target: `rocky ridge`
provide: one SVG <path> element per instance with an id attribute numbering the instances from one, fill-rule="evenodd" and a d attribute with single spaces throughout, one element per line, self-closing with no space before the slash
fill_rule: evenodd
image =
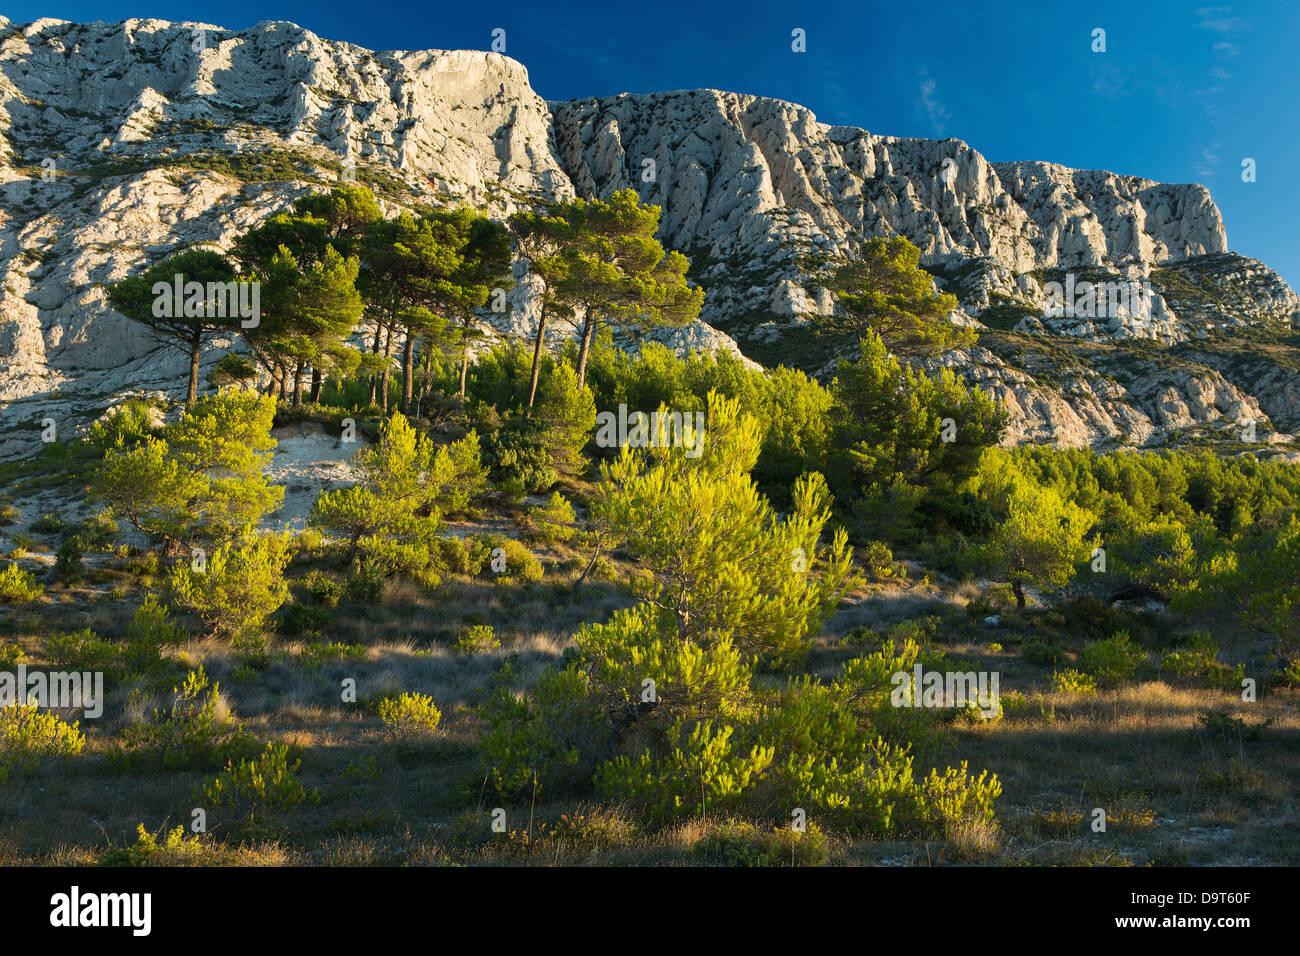
<path id="1" fill-rule="evenodd" d="M 766 98 L 703 89 L 547 103 L 530 87 L 524 66 L 500 54 L 472 51 L 373 52 L 277 21 L 234 32 L 213 25 L 150 20 L 81 24 L 46 19 L 19 25 L 0 18 L 0 126 L 8 146 L 0 162 L 0 396 L 6 457 L 28 452 L 44 416 L 75 426 L 132 392 L 174 390 L 180 364 L 107 306 L 102 286 L 194 242 L 224 248 L 235 234 L 311 189 L 350 177 L 370 184 L 386 207 L 469 202 L 505 216 L 533 196 L 603 196 L 626 186 L 664 208 L 660 238 L 693 258 L 692 277 L 708 289 L 701 323 L 664 337 L 675 348 L 738 349 L 750 358 L 826 372 L 836 352 L 811 343 L 807 315 L 831 308 L 829 295 L 810 282 L 800 262 L 809 254 L 846 255 L 872 236 L 902 234 L 922 248 L 923 263 L 962 304 L 952 319 L 981 329 L 980 346 L 942 360 L 1008 403 L 1014 415 L 1010 441 L 1158 445 L 1256 420 L 1267 441 L 1289 441 L 1300 428 L 1300 395 L 1293 348 L 1243 347 L 1258 334 L 1291 335 L 1300 319 L 1300 299 L 1272 269 L 1230 252 L 1220 214 L 1206 189 L 1036 162 L 993 164 L 961 140 L 906 139 L 825 124 L 802 106 Z M 1147 292 L 1140 305 L 1045 317 L 1053 283 L 1078 283 L 1136 283 Z M 531 285 L 518 283 L 501 334 L 527 334 L 536 309 Z"/>

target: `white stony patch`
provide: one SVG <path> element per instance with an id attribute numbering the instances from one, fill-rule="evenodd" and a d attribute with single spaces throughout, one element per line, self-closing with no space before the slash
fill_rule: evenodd
<path id="1" fill-rule="evenodd" d="M 268 516 L 264 524 L 271 529 L 303 529 L 312 506 L 320 492 L 351 484 L 358 480 L 350 459 L 367 444 L 360 438 L 355 442 L 344 443 L 338 438 L 324 434 L 318 426 L 286 426 L 272 431 L 277 443 L 274 456 L 266 471 L 269 482 L 285 487 L 284 503 L 280 509 Z"/>

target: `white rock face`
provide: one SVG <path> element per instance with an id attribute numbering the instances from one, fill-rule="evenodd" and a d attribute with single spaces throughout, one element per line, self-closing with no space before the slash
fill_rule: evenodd
<path id="1" fill-rule="evenodd" d="M 613 97 L 552 104 L 561 158 L 579 193 L 602 195 L 627 187 L 664 209 L 661 236 L 678 249 L 701 250 L 716 260 L 739 260 L 786 273 L 764 284 L 775 291 L 795 277 L 794 246 L 850 251 L 873 236 L 902 234 L 922 249 L 922 263 L 941 264 L 986 257 L 1008 272 L 1008 281 L 1034 269 L 1155 263 L 1227 251 L 1223 222 L 1205 187 L 1166 185 L 1105 172 L 1079 171 L 1047 163 L 991 164 L 965 143 L 877 136 L 860 129 L 822 125 L 808 109 L 778 100 L 703 90 Z M 741 291 L 706 304 L 706 320 L 747 301 Z"/>
<path id="2" fill-rule="evenodd" d="M 805 358 L 790 336 L 806 333 L 807 316 L 832 310 L 829 293 L 808 283 L 799 262 L 809 252 L 849 255 L 870 237 L 901 234 L 915 242 L 940 285 L 961 299 L 952 321 L 1016 328 L 1033 339 L 1107 343 L 1143 338 L 1182 344 L 1263 322 L 1292 327 L 1300 320 L 1300 298 L 1267 266 L 1229 253 L 1220 214 L 1205 189 L 1034 162 L 992 165 L 962 141 L 905 139 L 819 123 L 803 106 L 710 89 L 546 103 L 531 89 L 524 66 L 502 55 L 475 51 L 373 52 L 278 21 L 235 32 L 210 24 L 140 20 L 82 25 L 48 19 L 16 25 L 0 16 L 0 123 L 10 148 L 0 155 L 0 459 L 31 451 L 34 423 L 47 416 L 76 429 L 127 394 L 177 393 L 185 364 L 108 307 L 103 287 L 195 243 L 226 250 L 234 236 L 303 194 L 352 174 L 372 185 L 384 208 L 471 203 L 503 218 L 533 197 L 605 196 L 627 186 L 663 208 L 660 238 L 693 258 L 692 277 L 707 288 L 702 322 L 652 336 L 679 349 L 764 349 L 764 359 L 800 365 Z M 1199 368 L 1145 384 L 1132 372 L 1042 367 L 1030 358 L 978 349 L 944 359 L 1007 401 L 1015 416 L 1010 441 L 1158 444 L 1173 432 L 1257 411 L 1279 427 L 1300 430 L 1300 386 L 1283 366 L 1229 362 L 1207 345 Z M 1156 287 L 1150 311 L 1061 321 L 1041 316 L 1047 282 L 1074 270 L 1094 277 L 1140 277 Z M 527 336 L 537 323 L 536 291 L 520 261 L 507 315 L 484 314 L 500 336 Z"/>

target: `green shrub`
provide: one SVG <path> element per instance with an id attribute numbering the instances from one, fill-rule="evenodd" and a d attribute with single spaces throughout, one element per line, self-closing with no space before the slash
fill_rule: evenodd
<path id="1" fill-rule="evenodd" d="M 272 534 L 221 544 L 207 556 L 205 570 L 197 570 L 188 562 L 181 562 L 174 569 L 169 581 L 176 604 L 198 615 L 206 624 L 211 635 L 231 640 L 256 634 L 288 597 L 288 589 L 283 580 L 284 569 L 290 557 L 285 536 Z"/>
<path id="2" fill-rule="evenodd" d="M 36 546 L 36 541 L 29 535 L 22 533 L 14 533 L 12 536 L 12 546 L 7 554 L 10 559 L 15 561 L 20 560 L 28 555 Z"/>
<path id="3" fill-rule="evenodd" d="M 33 771 L 47 758 L 59 759 L 76 755 L 84 748 L 85 738 L 78 728 L 78 721 L 69 725 L 53 714 L 41 713 L 37 706 L 7 706 L 0 709 L 0 784 L 7 782 L 10 776 Z"/>
<path id="4" fill-rule="evenodd" d="M 197 863 L 207 858 L 211 852 L 201 834 L 186 837 L 183 826 L 178 826 L 164 834 L 161 827 L 157 834 L 148 832 L 143 824 L 138 824 L 136 841 L 133 845 L 106 850 L 97 861 L 98 866 L 117 867 L 175 866 Z"/>
<path id="5" fill-rule="evenodd" d="M 378 703 L 378 713 L 384 725 L 389 732 L 397 736 L 408 736 L 431 732 L 437 729 L 442 715 L 430 696 L 416 693 L 404 693 L 396 698 L 385 698 Z"/>
<path id="6" fill-rule="evenodd" d="M 815 823 L 808 823 L 802 832 L 785 827 L 762 832 L 750 823 L 728 821 L 692 846 L 691 851 L 694 856 L 707 863 L 745 867 L 786 866 L 816 866 L 825 863 L 829 855 L 828 842 L 825 835 Z"/>
<path id="7" fill-rule="evenodd" d="M 1178 676 L 1189 677 L 1213 677 L 1219 672 L 1220 666 L 1217 659 L 1219 647 L 1208 632 L 1196 632 L 1185 647 L 1165 655 L 1161 662 L 1161 669 Z"/>
<path id="8" fill-rule="evenodd" d="M 1021 644 L 1021 652 L 1027 662 L 1040 666 L 1056 666 L 1066 660 L 1066 654 L 1063 648 L 1056 643 L 1027 637 Z"/>
<path id="9" fill-rule="evenodd" d="M 901 646 L 908 641 L 912 641 L 922 647 L 932 644 L 938 639 L 941 620 L 937 615 L 928 615 L 922 619 L 913 618 L 897 622 L 888 629 L 886 636 L 887 640 Z"/>
<path id="10" fill-rule="evenodd" d="M 935 768 L 921 785 L 918 816 L 937 830 L 950 834 L 953 828 L 967 822 L 987 824 L 994 820 L 993 803 L 1002 791 L 1002 785 L 996 776 L 984 771 L 977 778 L 968 771 L 966 761 L 956 768 L 948 767 L 941 773 Z"/>
<path id="11" fill-rule="evenodd" d="M 18 664 L 23 663 L 27 660 L 27 656 L 23 650 L 15 645 L 0 643 L 0 670 L 10 671 L 17 667 Z"/>
<path id="12" fill-rule="evenodd" d="M 1067 669 L 1060 672 L 1054 672 L 1052 676 L 1052 690 L 1056 692 L 1089 695 L 1095 694 L 1097 690 L 1097 681 L 1095 677 L 1089 674 L 1083 673 L 1076 669 Z"/>
<path id="13" fill-rule="evenodd" d="M 160 675 L 167 665 L 162 655 L 164 649 L 181 644 L 185 638 L 183 630 L 169 619 L 167 609 L 158 602 L 156 596 L 151 594 L 136 610 L 132 622 L 128 625 L 123 659 L 129 671 L 152 676 Z"/>
<path id="14" fill-rule="evenodd" d="M 1224 710 L 1210 710 L 1198 716 L 1207 733 L 1232 741 L 1255 741 L 1264 730 L 1275 722 L 1275 718 L 1270 717 L 1261 722 L 1249 723 L 1242 718 L 1237 717 Z"/>
<path id="15" fill-rule="evenodd" d="M 528 516 L 530 523 L 530 537 L 534 540 L 546 545 L 568 542 L 576 535 L 576 513 L 571 503 L 557 491 L 553 493 L 545 504 L 529 509 Z"/>
<path id="16" fill-rule="evenodd" d="M 612 798 L 629 802 L 662 819 L 670 819 L 738 808 L 747 791 L 773 763 L 775 748 L 756 745 L 749 747 L 734 739 L 736 727 L 705 720 L 690 726 L 684 721 L 667 728 L 665 752 L 658 758 L 647 750 L 634 757 L 621 755 L 601 766 L 596 775 L 597 786 Z"/>
<path id="17" fill-rule="evenodd" d="M 57 633 L 48 640 L 47 649 L 52 659 L 59 669 L 74 671 L 111 671 L 119 653 L 119 647 L 112 642 L 100 639 L 88 628 L 78 632 Z"/>
<path id="18" fill-rule="evenodd" d="M 283 613 L 279 627 L 281 633 L 291 636 L 306 634 L 321 634 L 330 623 L 331 615 L 327 608 L 310 605 L 294 603 L 289 605 Z"/>
<path id="19" fill-rule="evenodd" d="M 1018 691 L 1013 690 L 1000 695 L 1000 700 L 1004 713 L 1009 717 L 1016 717 L 1037 712 L 1037 716 L 1048 722 L 1054 721 L 1055 716 L 1054 705 L 1048 705 L 1042 693 L 1037 693 L 1031 698 Z"/>
<path id="20" fill-rule="evenodd" d="M 430 546 L 431 559 L 440 567 L 451 573 L 470 576 L 479 574 L 489 559 L 491 548 L 484 542 L 474 538 L 440 537 L 434 539 Z"/>
<path id="21" fill-rule="evenodd" d="M 296 759 L 290 766 L 288 745 L 271 743 L 257 759 L 242 759 L 237 763 L 230 761 L 223 772 L 195 790 L 195 800 L 201 805 L 217 809 L 231 809 L 252 819 L 258 810 L 282 810 L 291 808 L 309 800 L 316 802 L 320 796 L 313 791 L 309 794 L 295 775 L 302 761 Z"/>
<path id="22" fill-rule="evenodd" d="M 127 571 L 141 579 L 142 584 L 158 574 L 159 568 L 159 562 L 158 555 L 154 552 L 148 552 L 142 555 L 135 556 L 128 560 L 126 566 Z"/>
<path id="23" fill-rule="evenodd" d="M 525 545 L 517 540 L 496 535 L 487 535 L 480 540 L 491 549 L 482 573 L 493 575 L 498 584 L 507 586 L 519 583 L 536 583 L 543 578 L 543 568 L 539 561 Z"/>
<path id="24" fill-rule="evenodd" d="M 907 574 L 906 567 L 901 561 L 896 561 L 890 548 L 883 541 L 871 540 L 860 550 L 860 560 L 862 565 L 875 580 L 886 580 L 896 578 L 905 578 Z"/>
<path id="25" fill-rule="evenodd" d="M 344 594 L 345 589 L 343 584 L 318 572 L 314 572 L 303 581 L 307 591 L 316 603 L 329 607 L 333 607 L 337 605 Z"/>
<path id="26" fill-rule="evenodd" d="M 462 633 L 454 645 L 454 650 L 462 654 L 472 654 L 488 652 L 499 649 L 501 645 L 490 625 L 474 625 Z"/>
<path id="27" fill-rule="evenodd" d="M 540 431 L 521 423 L 503 428 L 483 441 L 483 461 L 489 466 L 492 481 L 509 494 L 517 497 L 551 488 L 559 479 L 559 475 L 553 467 L 551 454 Z"/>
<path id="28" fill-rule="evenodd" d="M 109 513 L 98 513 L 72 526 L 69 533 L 81 540 L 85 552 L 100 552 L 110 550 L 114 539 L 118 531 L 118 524 Z"/>
<path id="29" fill-rule="evenodd" d="M 40 518 L 32 522 L 29 529 L 32 533 L 51 536 L 59 534 L 64 531 L 67 525 L 59 516 L 53 513 L 46 513 Z"/>
<path id="30" fill-rule="evenodd" d="M 375 606 L 382 604 L 385 590 L 385 580 L 383 570 L 377 563 L 366 561 L 348 577 L 345 593 L 349 601 Z"/>
<path id="31" fill-rule="evenodd" d="M 56 578 L 66 584 L 74 584 L 82 580 L 84 576 L 83 558 L 85 549 L 83 541 L 80 537 L 73 535 L 63 539 L 56 554 L 54 569 Z"/>
<path id="32" fill-rule="evenodd" d="M 305 644 L 300 652 L 299 657 L 304 666 L 310 669 L 318 668 L 328 663 L 346 660 L 365 660 L 368 650 L 365 645 L 314 640 Z"/>
<path id="33" fill-rule="evenodd" d="M 126 770 L 146 764 L 156 764 L 167 770 L 192 769 L 213 769 L 235 759 L 257 751 L 259 744 L 228 711 L 221 697 L 219 684 L 211 684 L 201 666 L 187 674 L 184 682 L 173 690 L 174 700 L 168 711 L 155 710 L 152 721 L 126 727 L 113 761 Z"/>
<path id="34" fill-rule="evenodd" d="M 36 582 L 34 575 L 19 568 L 16 564 L 10 563 L 0 573 L 0 603 L 23 603 L 33 601 L 44 593 L 44 587 Z"/>
<path id="35" fill-rule="evenodd" d="M 1094 676 L 1100 685 L 1116 685 L 1132 679 L 1141 665 L 1145 663 L 1146 655 L 1142 649 L 1132 644 L 1128 632 L 1121 631 L 1107 639 L 1090 643 L 1082 651 L 1079 658 L 1080 669 Z"/>
<path id="36" fill-rule="evenodd" d="M 317 530 L 313 528 L 307 528 L 297 533 L 293 540 L 294 553 L 311 555 L 321 551 L 325 543 L 325 537 Z"/>

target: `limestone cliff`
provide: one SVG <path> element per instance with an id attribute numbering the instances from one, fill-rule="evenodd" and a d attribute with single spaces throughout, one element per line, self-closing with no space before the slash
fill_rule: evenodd
<path id="1" fill-rule="evenodd" d="M 150 20 L 81 24 L 52 20 L 17 25 L 0 17 L 0 273 L 0 399 L 5 458 L 31 449 L 33 424 L 48 415 L 76 427 L 131 391 L 172 390 L 179 385 L 179 358 L 158 350 L 108 304 L 102 287 L 195 242 L 225 248 L 235 234 L 312 189 L 352 177 L 371 185 L 385 207 L 469 202 L 502 217 L 533 196 L 604 196 L 627 186 L 663 208 L 661 239 L 692 257 L 692 277 L 708 289 L 701 323 L 665 337 L 676 348 L 737 348 L 751 358 L 827 372 L 836 353 L 810 337 L 806 315 L 831 308 L 831 299 L 799 269 L 809 251 L 845 256 L 870 237 L 902 234 L 922 248 L 923 262 L 962 305 L 952 319 L 981 329 L 980 347 L 942 359 L 1007 402 L 1014 415 L 1010 441 L 1156 445 L 1257 418 L 1271 442 L 1300 431 L 1300 395 L 1293 349 L 1255 347 L 1258 334 L 1292 335 L 1300 316 L 1300 299 L 1270 268 L 1229 252 L 1223 221 L 1206 189 L 1036 162 L 993 164 L 961 140 L 904 139 L 823 124 L 801 105 L 704 89 L 547 103 L 531 88 L 524 66 L 502 55 L 473 51 L 372 52 L 280 21 L 232 32 L 213 25 Z M 1139 283 L 1147 292 L 1141 306 L 1048 316 L 1053 283 Z M 500 333 L 527 333 L 535 310 L 528 281 L 518 283 Z"/>

